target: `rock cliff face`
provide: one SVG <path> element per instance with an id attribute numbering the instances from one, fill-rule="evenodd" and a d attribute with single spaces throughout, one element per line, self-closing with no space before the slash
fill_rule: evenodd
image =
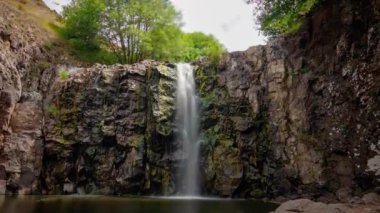
<path id="1" fill-rule="evenodd" d="M 210 195 L 259 198 L 283 196 L 294 197 L 306 197 L 314 199 L 333 198 L 345 201 L 351 197 L 380 186 L 380 98 L 380 4 L 374 0 L 368 0 L 360 2 L 346 0 L 340 2 L 330 1 L 317 10 L 301 31 L 295 35 L 272 39 L 267 46 L 252 47 L 246 51 L 226 54 L 218 67 L 199 62 L 195 67 L 201 107 L 201 171 L 204 194 Z M 23 17 L 6 3 L 0 5 L 0 47 L 0 194 L 65 194 L 78 193 L 101 194 L 172 194 L 176 192 L 176 172 L 180 167 L 179 145 L 175 138 L 176 128 L 174 124 L 175 106 L 176 69 L 172 64 L 147 61 L 132 65 L 94 66 L 87 68 L 76 68 L 65 64 L 65 60 L 55 60 L 58 56 L 51 53 L 45 39 L 35 39 L 45 34 L 32 24 L 22 27 L 13 22 L 11 11 L 18 17 Z"/>
<path id="2" fill-rule="evenodd" d="M 45 104 L 45 138 L 42 181 L 44 193 L 51 194 L 73 193 L 108 194 L 167 194 L 172 188 L 170 184 L 174 184 L 174 167 L 170 166 L 168 157 L 173 135 L 173 117 L 175 109 L 175 91 L 176 75 L 172 66 L 152 62 L 144 62 L 134 65 L 97 66 L 87 69 L 67 69 L 70 74 L 70 79 L 56 81 Z"/>
<path id="3" fill-rule="evenodd" d="M 44 34 L 43 30 L 26 17 L 23 16 L 23 12 L 15 9 L 14 2 L 1 1 L 0 4 L 0 194 L 4 194 L 6 190 L 11 191 L 16 191 L 21 194 L 28 194 L 38 189 L 43 154 L 42 119 L 42 86 L 49 81 L 49 74 L 42 79 L 43 71 L 49 67 L 48 61 L 50 56 L 44 47 L 45 42 L 49 39 Z"/>
<path id="4" fill-rule="evenodd" d="M 261 197 L 271 195 L 278 196 L 282 195 L 307 196 L 317 198 L 322 195 L 335 196 L 342 201 L 347 201 L 350 197 L 379 186 L 380 116 L 380 59 L 380 32 L 379 28 L 380 6 L 378 1 L 345 1 L 339 2 L 332 1 L 325 4 L 314 13 L 309 22 L 299 33 L 283 38 L 272 39 L 268 45 L 253 47 L 243 52 L 236 52 L 226 55 L 220 67 L 216 68 L 201 66 L 197 70 L 199 86 L 203 107 L 204 161 L 204 171 L 209 192 L 228 196 Z"/>

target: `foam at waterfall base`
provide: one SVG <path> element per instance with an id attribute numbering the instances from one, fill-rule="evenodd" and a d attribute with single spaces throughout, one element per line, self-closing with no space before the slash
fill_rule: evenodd
<path id="1" fill-rule="evenodd" d="M 243 200 L 245 199 L 240 199 L 224 198 L 216 197 L 198 196 L 152 196 L 149 198 L 157 199 L 174 200 L 190 200 L 188 201 L 198 200 L 203 201 L 201 200 L 208 201 L 206 200 L 211 201 L 230 200 Z"/>

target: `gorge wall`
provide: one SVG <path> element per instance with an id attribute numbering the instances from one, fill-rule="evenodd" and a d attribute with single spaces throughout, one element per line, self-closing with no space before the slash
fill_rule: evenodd
<path id="1" fill-rule="evenodd" d="M 245 51 L 226 54 L 218 66 L 200 62 L 194 65 L 201 106 L 201 166 L 203 194 L 238 197 L 306 197 L 316 199 L 337 199 L 344 201 L 368 191 L 379 190 L 380 184 L 380 24 L 380 3 L 374 0 L 356 1 L 328 1 L 315 12 L 298 34 L 270 39 L 267 46 L 256 46 Z M 104 194 L 170 195 L 177 191 L 176 177 L 181 157 L 175 137 L 177 129 L 174 125 L 176 72 L 174 64 L 146 61 L 132 65 L 96 65 L 86 68 L 75 68 L 65 58 L 51 51 L 43 32 L 36 24 L 15 20 L 22 18 L 22 13 L 4 2 L 0 2 L 0 139 L 0 194 L 69 194 L 73 193 Z M 20 22 L 28 23 L 21 27 Z"/>
<path id="2" fill-rule="evenodd" d="M 227 54 L 218 68 L 205 68 L 201 65 L 198 71 L 199 86 L 203 107 L 203 125 L 205 144 L 205 172 L 206 182 L 209 190 L 220 194 L 259 198 L 270 195 L 280 196 L 319 198 L 334 197 L 344 201 L 365 191 L 379 187 L 380 98 L 379 94 L 380 66 L 380 32 L 379 28 L 380 12 L 380 5 L 378 1 L 329 1 L 315 11 L 308 23 L 297 34 L 271 39 L 266 46 L 253 47 L 243 52 L 238 52 Z"/>

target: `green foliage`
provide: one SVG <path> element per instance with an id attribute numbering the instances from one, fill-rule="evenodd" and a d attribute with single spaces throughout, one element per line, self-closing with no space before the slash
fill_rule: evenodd
<path id="1" fill-rule="evenodd" d="M 108 65 L 117 63 L 118 61 L 118 59 L 115 54 L 104 49 L 100 48 L 101 49 L 93 50 L 94 51 L 88 50 L 76 50 L 75 53 L 76 57 L 80 60 L 84 62 L 91 63 L 91 64 L 95 63 L 108 64 Z"/>
<path id="2" fill-rule="evenodd" d="M 49 68 L 51 64 L 50 63 L 50 62 L 45 60 L 41 60 L 39 61 L 31 67 L 30 76 L 33 78 L 39 78 L 40 76 L 43 72 L 44 71 Z"/>
<path id="3" fill-rule="evenodd" d="M 90 62 L 98 62 L 108 64 L 117 63 L 134 63 L 145 59 L 179 61 L 192 61 L 197 60 L 204 56 L 213 61 L 218 60 L 224 49 L 220 43 L 212 36 L 201 33 L 183 33 L 180 28 L 180 18 L 179 14 L 168 0 L 116 0 L 112 1 L 106 0 L 74 0 L 69 6 L 64 9 L 63 20 L 65 26 L 61 34 L 68 40 L 71 47 L 75 50 L 75 54 L 82 60 Z"/>
<path id="4" fill-rule="evenodd" d="M 53 104 L 51 104 L 48 108 L 48 112 L 54 116 L 58 116 L 60 112 L 58 108 Z"/>
<path id="5" fill-rule="evenodd" d="M 203 133 L 202 132 L 201 139 L 202 137 L 201 143 L 204 148 L 208 151 L 210 152 L 213 151 L 216 146 L 218 142 L 220 142 L 223 136 L 220 132 L 220 127 L 217 125 L 211 128 L 210 128 Z"/>
<path id="6" fill-rule="evenodd" d="M 210 62 L 214 63 L 218 62 L 222 54 L 225 50 L 224 48 L 215 37 L 211 35 L 207 35 L 201 32 L 188 33 L 184 33 L 176 26 L 173 26 L 165 28 L 160 28 L 156 30 L 152 31 L 148 38 L 150 40 L 145 40 L 144 44 L 147 52 L 151 59 L 158 60 L 165 60 L 187 62 L 193 62 L 199 60 L 204 57 L 208 59 Z M 164 42 L 161 40 L 165 40 Z"/>
<path id="7" fill-rule="evenodd" d="M 166 26 L 162 28 L 159 27 L 153 30 L 146 35 L 143 42 L 143 49 L 147 57 L 154 60 L 162 60 L 179 61 L 183 61 L 184 59 L 183 55 L 184 51 L 182 36 L 182 32 L 180 28 L 174 24 L 170 26 Z"/>
<path id="8" fill-rule="evenodd" d="M 68 70 L 64 69 L 63 69 L 59 71 L 59 76 L 60 80 L 65 81 L 69 79 L 70 75 Z"/>
<path id="9" fill-rule="evenodd" d="M 105 2 L 106 6 L 101 34 L 108 41 L 108 45 L 118 57 L 121 63 L 132 63 L 140 61 L 146 58 L 157 59 L 172 59 L 177 53 L 173 47 L 178 41 L 178 37 L 180 34 L 179 26 L 177 22 L 178 18 L 178 14 L 175 10 L 173 5 L 169 1 L 163 0 L 130 0 L 128 1 L 119 1 Z"/>
<path id="10" fill-rule="evenodd" d="M 63 18 L 65 25 L 64 32 L 63 30 L 64 35 L 67 39 L 72 40 L 77 43 L 81 43 L 81 48 L 85 48 L 90 49 L 97 47 L 97 43 L 96 38 L 101 27 L 101 16 L 104 9 L 104 6 L 101 0 L 73 0 L 71 4 L 64 8 Z"/>
<path id="11" fill-rule="evenodd" d="M 45 41 L 44 48 L 48 50 L 52 50 L 54 46 L 55 45 L 51 42 L 46 42 Z"/>
<path id="12" fill-rule="evenodd" d="M 255 190 L 251 191 L 250 195 L 254 198 L 259 199 L 265 197 L 267 193 L 266 194 L 263 190 L 259 189 L 253 189 Z"/>
<path id="13" fill-rule="evenodd" d="M 224 47 L 220 44 L 216 38 L 211 35 L 205 35 L 204 33 L 198 32 L 193 32 L 195 33 L 190 33 L 184 34 L 184 40 L 185 46 L 184 50 L 183 57 L 186 61 L 193 61 L 198 60 L 202 57 L 207 57 L 210 61 L 215 62 L 219 61 L 221 54 L 225 51 Z"/>
<path id="14" fill-rule="evenodd" d="M 37 64 L 37 69 L 40 69 L 38 70 L 43 71 L 49 68 L 50 67 L 50 63 L 48 61 L 42 60 L 43 61 L 39 61 Z"/>
<path id="15" fill-rule="evenodd" d="M 261 25 L 261 29 L 264 33 L 268 35 L 285 34 L 296 32 L 301 26 L 305 18 L 317 5 L 324 0 L 248 0 L 248 2 L 255 4 L 255 12 L 257 16 L 258 21 Z"/>
<path id="16" fill-rule="evenodd" d="M 304 74 L 309 73 L 311 71 L 310 68 L 311 67 L 305 66 L 301 68 L 301 73 Z"/>
<path id="17" fill-rule="evenodd" d="M 17 8 L 22 11 L 26 10 L 25 9 L 23 5 L 18 5 Z"/>
<path id="18" fill-rule="evenodd" d="M 53 28 L 60 33 L 67 40 L 69 45 L 74 51 L 74 55 L 79 59 L 85 62 L 92 63 L 112 64 L 117 62 L 116 56 L 105 47 L 101 45 L 102 43 L 99 37 L 99 33 L 102 27 L 101 25 L 103 13 L 105 9 L 104 0 L 74 0 L 70 5 L 64 8 L 63 17 L 64 26 L 61 30 L 57 27 Z"/>

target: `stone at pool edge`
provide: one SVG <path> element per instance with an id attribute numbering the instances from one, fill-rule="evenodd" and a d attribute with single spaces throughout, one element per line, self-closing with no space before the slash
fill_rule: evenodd
<path id="1" fill-rule="evenodd" d="M 370 205 L 379 205 L 380 208 L 380 195 L 376 193 L 369 193 L 365 195 L 362 198 L 362 200 L 365 204 Z"/>
<path id="2" fill-rule="evenodd" d="M 331 213 L 346 212 L 350 209 L 349 208 L 343 204 L 326 204 L 319 202 L 315 202 L 308 199 L 297 199 L 299 200 L 294 200 L 288 201 L 280 205 L 274 212 L 275 213 L 289 213 L 294 212 L 313 213 Z M 337 211 L 334 210 L 339 210 Z"/>
<path id="3" fill-rule="evenodd" d="M 374 193 L 370 193 L 363 196 L 362 200 L 365 205 L 353 205 L 341 203 L 333 204 L 327 204 L 320 202 L 315 202 L 311 200 L 307 199 L 302 199 L 292 200 L 282 203 L 273 213 L 291 213 L 295 212 L 310 213 L 338 213 L 342 212 L 361 213 L 375 213 L 380 212 L 380 195 Z"/>

